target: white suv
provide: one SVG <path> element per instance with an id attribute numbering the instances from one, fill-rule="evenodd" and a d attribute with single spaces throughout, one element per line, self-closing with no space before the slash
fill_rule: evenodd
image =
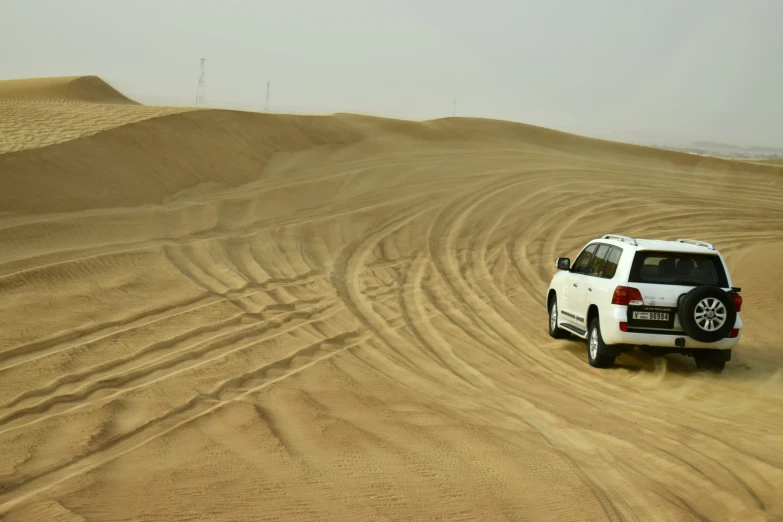
<path id="1" fill-rule="evenodd" d="M 742 304 L 741 289 L 733 287 L 725 261 L 712 244 L 701 241 L 685 239 L 670 241 L 636 239 L 610 234 L 588 242 L 571 266 L 569 258 L 557 258 L 558 272 L 553 276 L 546 298 L 549 315 L 549 334 L 555 338 L 563 338 L 572 334 L 588 340 L 588 362 L 595 367 L 608 367 L 614 364 L 616 356 L 637 346 L 654 355 L 677 353 L 694 357 L 699 368 L 720 372 L 731 357 L 731 350 L 739 341 L 742 325 L 739 314 Z"/>

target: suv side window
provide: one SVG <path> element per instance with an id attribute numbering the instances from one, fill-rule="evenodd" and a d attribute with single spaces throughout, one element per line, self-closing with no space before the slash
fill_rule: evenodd
<path id="1" fill-rule="evenodd" d="M 598 245 L 596 244 L 591 244 L 577 257 L 571 270 L 572 272 L 577 273 L 584 274 L 589 267 L 590 266 L 590 262 L 596 249 Z"/>
<path id="2" fill-rule="evenodd" d="M 591 261 L 589 269 L 586 275 L 598 276 L 603 269 L 605 263 L 606 257 L 610 249 L 610 245 L 601 244 L 598 248 L 594 256 Z"/>
<path id="3" fill-rule="evenodd" d="M 603 278 L 612 279 L 615 274 L 623 251 L 620 247 L 612 246 L 606 257 L 606 261 L 603 266 L 601 271 L 598 275 Z"/>

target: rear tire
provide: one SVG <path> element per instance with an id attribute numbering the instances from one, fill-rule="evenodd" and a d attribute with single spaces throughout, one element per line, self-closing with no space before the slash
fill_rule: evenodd
<path id="1" fill-rule="evenodd" d="M 602 338 L 599 319 L 597 317 L 592 320 L 589 327 L 588 342 L 588 361 L 591 366 L 598 368 L 607 368 L 614 365 L 616 357 L 615 355 L 607 355 L 608 349 Z"/>
<path id="2" fill-rule="evenodd" d="M 714 373 L 720 373 L 724 371 L 725 365 L 725 361 L 720 361 L 714 360 L 697 357 L 695 358 L 697 369 L 707 371 Z"/>
<path id="3" fill-rule="evenodd" d="M 570 334 L 557 326 L 558 314 L 557 299 L 555 296 L 550 304 L 549 311 L 549 334 L 552 338 L 559 339 L 567 338 Z"/>

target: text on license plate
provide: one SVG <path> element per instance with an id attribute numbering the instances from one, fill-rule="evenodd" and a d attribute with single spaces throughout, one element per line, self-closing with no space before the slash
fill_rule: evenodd
<path id="1" fill-rule="evenodd" d="M 669 313 L 649 312 L 633 311 L 633 319 L 643 320 L 664 321 L 669 321 Z"/>

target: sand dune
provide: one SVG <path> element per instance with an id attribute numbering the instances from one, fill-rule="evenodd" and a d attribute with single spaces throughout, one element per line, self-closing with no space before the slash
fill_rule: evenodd
<path id="1" fill-rule="evenodd" d="M 783 253 L 783 168 L 686 155 L 589 139 L 531 126 L 485 120 L 449 119 L 419 123 L 346 115 L 302 117 L 210 110 L 182 112 L 117 102 L 122 95 L 80 95 L 46 82 L 0 88 L 0 111 L 15 110 L 0 132 L 0 319 L 0 515 L 6 520 L 781 520 L 783 513 L 783 381 L 780 335 L 783 283 L 775 262 Z M 723 375 L 699 374 L 690 358 L 625 354 L 613 370 L 599 371 L 587 366 L 585 344 L 548 338 L 543 298 L 557 254 L 571 255 L 589 238 L 608 232 L 660 238 L 697 237 L 718 243 L 743 294 L 746 333 Z"/>
<path id="2" fill-rule="evenodd" d="M 38 103 L 49 102 L 67 104 L 81 103 L 120 104 L 140 105 L 135 101 L 130 99 L 96 76 L 71 76 L 67 77 L 36 78 L 0 81 L 0 101 L 4 103 Z"/>
<path id="3" fill-rule="evenodd" d="M 10 152 L 42 147 L 92 135 L 113 128 L 165 115 L 185 112 L 193 109 L 178 107 L 153 107 L 143 106 L 121 94 L 97 77 L 63 77 L 0 81 L 0 154 Z"/>

